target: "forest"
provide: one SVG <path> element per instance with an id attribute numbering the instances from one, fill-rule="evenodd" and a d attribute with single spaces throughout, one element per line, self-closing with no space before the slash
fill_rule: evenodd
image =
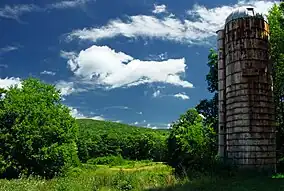
<path id="1" fill-rule="evenodd" d="M 270 176 L 264 175 L 257 172 L 244 172 L 240 171 L 232 165 L 220 161 L 217 156 L 218 112 L 218 86 L 217 53 L 215 49 L 210 49 L 208 56 L 208 74 L 204 77 L 208 85 L 208 91 L 212 94 L 212 98 L 201 100 L 194 108 L 190 108 L 175 121 L 171 125 L 171 129 L 151 129 L 107 121 L 98 121 L 90 119 L 75 119 L 71 116 L 69 108 L 61 103 L 60 91 L 56 89 L 54 85 L 48 84 L 34 78 L 28 78 L 23 81 L 21 87 L 13 86 L 7 89 L 0 89 L 0 190 L 6 191 L 29 190 L 115 190 L 211 190 L 284 190 L 284 105 L 283 101 L 284 95 L 284 2 L 272 7 L 267 16 L 270 27 L 270 54 L 273 65 L 273 88 L 276 108 L 277 136 L 277 174 Z"/>

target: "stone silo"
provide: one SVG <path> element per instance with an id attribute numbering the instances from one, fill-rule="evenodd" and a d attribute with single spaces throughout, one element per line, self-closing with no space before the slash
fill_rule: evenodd
<path id="1" fill-rule="evenodd" d="M 265 19 L 251 7 L 240 7 L 232 12 L 227 18 L 225 24 L 224 29 L 217 31 L 218 37 L 218 67 L 219 119 L 219 156 L 227 159 L 242 168 L 265 168 L 274 169 L 276 164 L 276 145 L 275 122 L 272 87 L 272 68 L 269 59 L 269 45 L 268 41 L 269 33 L 269 26 Z"/>

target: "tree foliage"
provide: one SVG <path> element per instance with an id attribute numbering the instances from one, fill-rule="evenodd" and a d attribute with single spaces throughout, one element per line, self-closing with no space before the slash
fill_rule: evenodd
<path id="1" fill-rule="evenodd" d="M 201 100 L 199 104 L 195 107 L 197 109 L 198 113 L 202 114 L 205 118 L 205 121 L 204 119 L 206 125 L 212 125 L 212 126 L 217 133 L 218 131 L 218 56 L 215 50 L 214 49 L 210 49 L 208 57 L 208 62 L 207 64 L 209 68 L 209 72 L 206 76 L 206 80 L 208 85 L 208 88 L 209 92 L 214 93 L 214 95 L 212 99 L 205 99 Z"/>
<path id="2" fill-rule="evenodd" d="M 208 59 L 208 63 L 207 64 L 209 68 L 209 71 L 207 75 L 206 74 L 206 79 L 208 86 L 208 90 L 212 93 L 216 93 L 218 90 L 218 55 L 215 50 L 211 48 L 209 51 Z"/>
<path id="3" fill-rule="evenodd" d="M 283 2 L 279 5 L 275 4 L 271 9 L 268 14 L 268 20 L 270 27 L 270 40 L 269 38 L 270 46 L 270 54 L 273 65 L 273 89 L 275 101 L 276 110 L 277 130 L 278 130 L 277 137 L 278 137 L 277 142 L 277 149 L 281 151 L 278 154 L 280 158 L 284 158 L 284 99 L 284 4 Z"/>
<path id="4" fill-rule="evenodd" d="M 77 137 L 77 126 L 74 118 L 70 117 L 70 112 L 68 108 L 60 103 L 60 95 L 54 86 L 43 83 L 35 79 L 30 78 L 22 82 L 22 87 L 11 87 L 6 91 L 1 90 L 2 93 L 5 93 L 5 97 L 1 99 L 0 118 L 0 177 L 13 178 L 17 177 L 21 174 L 30 174 L 39 175 L 47 177 L 51 177 L 61 172 L 64 166 L 74 164 L 78 164 L 77 147 L 75 142 Z"/>
<path id="5" fill-rule="evenodd" d="M 182 172 L 184 169 L 187 173 L 188 170 L 197 170 L 200 172 L 207 169 L 210 165 L 213 158 L 215 154 L 212 151 L 212 142 L 214 142 L 213 138 L 215 133 L 211 127 L 206 125 L 202 122 L 202 118 L 195 109 L 189 109 L 185 114 L 181 115 L 179 119 L 173 124 L 168 140 L 168 164 L 175 168 L 178 173 Z"/>
<path id="6" fill-rule="evenodd" d="M 78 147 L 79 157 L 82 162 L 85 162 L 92 158 L 108 156 L 116 156 L 121 155 L 123 158 L 133 160 L 142 160 L 165 161 L 167 152 L 166 141 L 168 134 L 168 130 L 154 130 L 146 128 L 138 127 L 117 123 L 105 121 L 99 121 L 84 119 L 80 119 L 82 120 L 78 120 L 79 126 L 79 132 Z"/>

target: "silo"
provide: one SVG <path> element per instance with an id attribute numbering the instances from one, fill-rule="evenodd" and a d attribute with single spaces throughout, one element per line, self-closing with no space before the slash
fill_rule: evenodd
<path id="1" fill-rule="evenodd" d="M 221 116 L 221 111 L 225 109 L 225 118 L 220 120 L 225 122 L 225 127 L 223 139 L 225 147 L 225 155 L 238 166 L 243 168 L 265 168 L 274 169 L 276 162 L 276 145 L 275 122 L 272 87 L 272 69 L 269 59 L 269 45 L 268 40 L 269 32 L 269 28 L 268 24 L 260 14 L 255 13 L 254 7 L 240 7 L 232 12 L 226 19 L 224 31 L 224 55 L 219 55 L 219 64 L 223 58 L 225 65 L 225 70 L 218 75 L 225 75 L 225 80 L 224 84 L 225 88 L 225 108 L 219 106 L 219 116 Z M 220 133 L 219 138 L 223 138 Z"/>

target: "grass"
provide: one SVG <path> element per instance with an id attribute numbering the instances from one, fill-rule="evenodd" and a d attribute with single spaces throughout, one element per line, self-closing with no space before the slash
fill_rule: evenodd
<path id="1" fill-rule="evenodd" d="M 145 161 L 147 162 L 137 162 L 133 165 L 118 166 L 98 165 L 85 164 L 80 168 L 76 168 L 70 169 L 64 177 L 58 177 L 51 180 L 46 180 L 34 177 L 30 178 L 23 178 L 15 180 L 0 180 L 0 190 L 3 191 L 126 191 L 130 190 L 137 191 L 209 191 L 213 190 L 220 191 L 268 191 L 280 191 L 284 190 L 284 175 L 277 175 L 272 178 L 260 176 L 237 175 L 233 177 L 203 177 L 193 180 L 183 179 L 185 180 L 178 179 L 172 174 L 173 169 L 162 163 L 152 163 Z"/>
<path id="2" fill-rule="evenodd" d="M 98 166 L 87 164 L 83 165 L 82 168 L 74 168 L 69 171 L 65 177 L 60 177 L 49 180 L 45 180 L 37 178 L 25 178 L 14 180 L 0 180 L 0 190 L 3 191 L 70 191 L 104 191 L 109 190 L 109 191 L 143 190 L 147 190 L 151 188 L 157 188 L 164 186 L 171 186 L 178 183 L 177 179 L 172 174 L 172 168 L 160 163 L 153 164 L 149 163 L 142 164 L 141 162 L 132 168 L 129 167 L 125 168 L 118 166 L 109 167 L 104 165 L 98 165 Z"/>
<path id="3" fill-rule="evenodd" d="M 226 177 L 220 178 L 222 177 L 203 177 L 199 179 L 188 181 L 187 182 L 183 184 L 160 188 L 158 189 L 149 189 L 149 191 L 214 191 L 212 190 L 221 191 L 283 191 L 284 189 L 284 180 L 282 179 L 275 179 L 267 177 L 249 177 L 235 176 L 237 177 L 224 178 Z"/>

